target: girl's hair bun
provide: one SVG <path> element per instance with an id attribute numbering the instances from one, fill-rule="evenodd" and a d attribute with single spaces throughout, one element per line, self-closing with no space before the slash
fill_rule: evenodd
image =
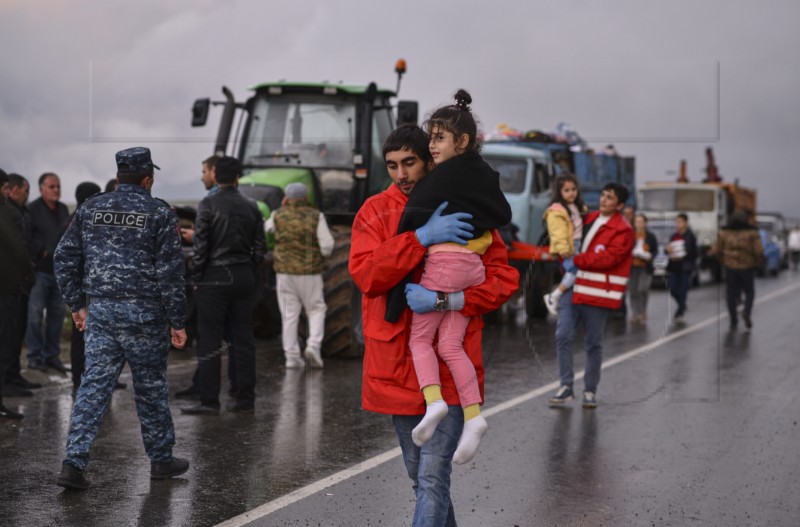
<path id="1" fill-rule="evenodd" d="M 471 110 L 469 106 L 472 102 L 472 99 L 469 93 L 465 90 L 459 89 L 456 93 L 454 98 L 456 102 L 455 105 L 459 110 L 464 111 L 469 111 Z"/>

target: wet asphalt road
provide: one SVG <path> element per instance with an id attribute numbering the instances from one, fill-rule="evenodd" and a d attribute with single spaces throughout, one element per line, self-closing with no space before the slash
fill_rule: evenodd
<path id="1" fill-rule="evenodd" d="M 484 335 L 488 433 L 474 462 L 453 471 L 453 495 L 459 526 L 608 525 L 800 525 L 800 392 L 797 388 L 800 368 L 800 277 L 784 271 L 778 279 L 758 279 L 753 332 L 729 332 L 720 288 L 707 286 L 691 291 L 685 324 L 670 324 L 671 304 L 665 292 L 656 290 L 651 295 L 649 324 L 637 327 L 612 318 L 606 332 L 604 369 L 595 412 L 574 403 L 554 410 L 545 404 L 557 378 L 553 341 L 554 321 L 528 321 L 512 310 L 499 323 L 488 325 Z M 72 398 L 66 377 L 28 372 L 27 377 L 48 382 L 33 398 L 8 398 L 5 403 L 26 413 L 23 422 L 0 422 L 0 463 L 4 470 L 0 493 L 0 525 L 219 525 L 408 526 L 415 503 L 388 417 L 360 411 L 360 362 L 328 359 L 325 371 L 285 371 L 278 340 L 260 341 L 257 409 L 255 415 L 222 414 L 218 417 L 183 416 L 178 410 L 184 401 L 171 400 L 178 441 L 175 452 L 193 463 L 185 477 L 151 483 L 130 389 L 116 392 L 94 448 L 87 475 L 94 486 L 86 493 L 65 492 L 54 484 L 63 454 Z M 195 366 L 191 352 L 174 352 L 169 375 L 171 394 L 187 385 Z M 576 372 L 584 362 L 576 353 Z"/>

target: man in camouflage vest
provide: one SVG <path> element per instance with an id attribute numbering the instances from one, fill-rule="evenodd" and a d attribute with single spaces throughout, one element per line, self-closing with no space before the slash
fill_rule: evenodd
<path id="1" fill-rule="evenodd" d="M 55 278 L 71 312 L 76 327 L 85 334 L 85 367 L 75 399 L 62 469 L 57 484 L 68 489 L 83 490 L 90 486 L 83 473 L 89 461 L 89 453 L 121 371 L 127 361 L 130 367 L 145 449 L 151 461 L 151 479 L 165 479 L 188 471 L 189 461 L 172 456 L 174 428 L 169 407 L 166 374 L 170 343 L 179 349 L 187 342 L 184 327 L 186 311 L 184 284 L 185 267 L 179 241 L 177 216 L 167 203 L 150 195 L 155 170 L 148 148 L 136 147 L 116 152 L 117 175 L 120 185 L 117 191 L 92 196 L 78 208 L 54 255 Z"/>
<path id="2" fill-rule="evenodd" d="M 282 341 L 286 362 L 286 368 L 303 368 L 305 363 L 301 357 L 297 331 L 301 309 L 305 310 L 308 320 L 309 331 L 304 354 L 312 368 L 322 368 L 321 348 L 325 326 L 326 305 L 324 297 L 322 271 L 323 257 L 331 256 L 334 246 L 334 241 L 323 214 L 307 202 L 308 188 L 302 183 L 292 183 L 286 186 L 282 207 L 272 214 L 267 223 L 267 230 L 275 233 L 274 267 L 277 279 L 276 287 L 282 322 Z"/>

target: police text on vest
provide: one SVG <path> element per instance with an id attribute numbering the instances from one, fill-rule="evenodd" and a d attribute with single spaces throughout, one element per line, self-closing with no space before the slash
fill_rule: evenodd
<path id="1" fill-rule="evenodd" d="M 105 226 L 134 228 L 141 229 L 145 228 L 148 214 L 135 213 L 112 211 L 94 211 L 92 215 L 92 224 Z"/>

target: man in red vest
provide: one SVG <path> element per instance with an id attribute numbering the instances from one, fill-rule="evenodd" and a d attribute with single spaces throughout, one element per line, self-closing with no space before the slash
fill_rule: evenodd
<path id="1" fill-rule="evenodd" d="M 587 357 L 584 380 L 583 408 L 593 408 L 597 406 L 596 396 L 602 364 L 602 339 L 607 319 L 610 313 L 621 306 L 630 273 L 635 236 L 632 228 L 620 212 L 629 196 L 629 191 L 623 184 L 609 183 L 602 190 L 599 210 L 588 214 L 584 221 L 584 232 L 581 250 L 573 259 L 572 263 L 565 261 L 565 270 L 576 273 L 575 286 L 561 297 L 556 332 L 556 346 L 561 386 L 553 397 L 548 400 L 551 405 L 559 405 L 573 399 L 573 342 L 578 323 L 583 323 Z"/>

